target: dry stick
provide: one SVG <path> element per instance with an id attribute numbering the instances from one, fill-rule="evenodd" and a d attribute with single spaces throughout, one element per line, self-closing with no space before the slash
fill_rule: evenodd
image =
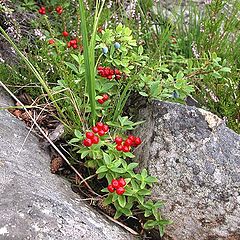
<path id="1" fill-rule="evenodd" d="M 66 157 L 63 154 L 56 146 L 48 137 L 41 128 L 35 120 L 28 112 L 26 108 L 24 106 L 19 100 L 18 98 L 14 96 L 10 90 L 0 81 L 0 84 L 11 96 L 13 98 L 22 105 L 24 109 L 27 113 L 36 126 L 44 137 L 45 137 L 50 144 L 58 153 L 67 163 L 72 169 L 79 177 L 81 180 L 85 180 L 84 179 L 81 174 L 77 171 L 75 167 L 73 167 Z M 92 189 L 87 182 L 84 181 L 84 183 L 86 186 L 90 191 L 92 193 L 100 197 L 103 197 L 92 190 Z"/>
<path id="2" fill-rule="evenodd" d="M 33 129 L 34 125 L 34 122 L 31 126 L 31 127 L 27 135 L 24 140 L 22 145 L 17 155 L 18 156 L 19 156 L 24 146 L 29 135 Z M 37 121 L 44 110 L 47 106 L 47 105 L 42 109 L 41 110 L 41 111 L 38 116 L 37 116 L 35 121 L 37 122 Z M 27 112 L 27 113 L 29 116 L 30 114 L 28 114 L 28 111 Z M 34 117 L 33 119 L 35 119 L 35 116 Z M 34 114 L 35 115 L 35 111 Z M 26 113 L 26 110 L 25 111 Z"/>

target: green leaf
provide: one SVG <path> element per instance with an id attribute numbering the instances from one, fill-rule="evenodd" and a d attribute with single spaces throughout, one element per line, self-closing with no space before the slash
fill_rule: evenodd
<path id="1" fill-rule="evenodd" d="M 158 225 L 158 222 L 154 220 L 148 220 L 144 225 L 144 229 L 151 229 Z"/>
<path id="2" fill-rule="evenodd" d="M 145 92 L 139 92 L 139 94 L 145 97 L 148 97 L 148 94 Z"/>
<path id="3" fill-rule="evenodd" d="M 122 174 L 126 172 L 127 171 L 123 168 L 111 168 L 112 173 L 113 172 Z"/>
<path id="4" fill-rule="evenodd" d="M 104 199 L 103 204 L 106 206 L 112 203 L 113 195 L 111 194 L 110 193 L 106 199 Z"/>
<path id="5" fill-rule="evenodd" d="M 152 176 L 148 176 L 145 181 L 148 183 L 156 183 L 157 182 L 157 178 Z"/>
<path id="6" fill-rule="evenodd" d="M 106 166 L 105 165 L 100 167 L 99 167 L 96 172 L 97 174 L 107 172 L 108 170 Z"/>
<path id="7" fill-rule="evenodd" d="M 113 163 L 113 165 L 116 169 L 118 167 L 122 164 L 122 160 L 120 158 L 119 160 L 115 160 Z"/>
<path id="8" fill-rule="evenodd" d="M 116 33 L 119 34 L 121 33 L 123 28 L 122 24 L 119 24 L 116 28 Z"/>
<path id="9" fill-rule="evenodd" d="M 74 72 L 78 74 L 79 74 L 79 72 L 75 65 L 71 63 L 67 62 L 64 63 Z"/>
<path id="10" fill-rule="evenodd" d="M 218 71 L 225 72 L 231 73 L 229 72 L 231 72 L 231 68 L 225 67 L 222 68 Z"/>
<path id="11" fill-rule="evenodd" d="M 151 190 L 146 189 L 142 189 L 138 191 L 139 196 L 140 195 L 145 195 L 143 196 L 147 195 L 151 195 Z"/>
<path id="12" fill-rule="evenodd" d="M 103 152 L 103 158 L 106 165 L 109 165 L 111 163 L 111 159 L 109 155 L 110 154 L 107 154 Z"/>
<path id="13" fill-rule="evenodd" d="M 216 78 L 222 78 L 221 74 L 216 71 L 214 71 L 211 75 Z"/>
<path id="14" fill-rule="evenodd" d="M 138 190 L 139 188 L 139 187 L 135 180 L 133 178 L 131 182 L 131 183 L 133 190 Z"/>
<path id="15" fill-rule="evenodd" d="M 118 200 L 119 205 L 123 208 L 125 207 L 126 203 L 126 197 L 123 195 L 119 195 Z"/>
<path id="16" fill-rule="evenodd" d="M 118 201 L 118 196 L 119 195 L 115 194 L 114 193 L 112 201 L 115 202 L 117 199 Z"/>
<path id="17" fill-rule="evenodd" d="M 159 231 L 161 239 L 162 238 L 164 234 L 164 229 L 165 231 L 164 226 L 159 226 Z"/>
<path id="18" fill-rule="evenodd" d="M 128 170 L 132 170 L 138 166 L 140 164 L 136 163 L 130 163 L 127 168 Z"/>
<path id="19" fill-rule="evenodd" d="M 143 181 L 140 186 L 141 189 L 144 189 L 146 185 L 147 184 Z"/>
<path id="20" fill-rule="evenodd" d="M 144 168 L 141 173 L 141 176 L 145 179 L 146 178 L 148 174 L 146 169 Z"/>
<path id="21" fill-rule="evenodd" d="M 136 195 L 136 197 L 141 204 L 145 203 L 144 202 L 144 197 L 140 195 Z"/>
<path id="22" fill-rule="evenodd" d="M 143 46 L 141 44 L 138 49 L 138 54 L 141 55 L 143 54 Z"/>
<path id="23" fill-rule="evenodd" d="M 122 214 L 120 211 L 116 211 L 115 216 L 114 214 L 114 219 L 118 219 Z"/>
<path id="24" fill-rule="evenodd" d="M 130 152 L 124 152 L 124 154 L 126 157 L 133 158 L 136 156 Z"/>
<path id="25" fill-rule="evenodd" d="M 113 178 L 112 174 L 111 173 L 107 173 L 106 176 L 108 183 L 110 184 Z"/>
<path id="26" fill-rule="evenodd" d="M 83 159 L 88 155 L 90 151 L 89 150 L 85 150 L 87 151 L 82 152 L 81 157 L 81 159 Z"/>
<path id="27" fill-rule="evenodd" d="M 131 210 L 127 208 L 124 208 L 120 211 L 127 216 L 132 216 L 132 214 Z"/>
<path id="28" fill-rule="evenodd" d="M 70 144 L 76 143 L 82 140 L 78 138 L 74 138 L 70 140 L 69 143 Z"/>
<path id="29" fill-rule="evenodd" d="M 77 138 L 82 139 L 83 139 L 83 135 L 79 130 L 75 130 L 74 133 Z"/>

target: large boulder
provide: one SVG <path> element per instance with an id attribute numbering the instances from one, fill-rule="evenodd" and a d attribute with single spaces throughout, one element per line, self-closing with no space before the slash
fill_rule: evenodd
<path id="1" fill-rule="evenodd" d="M 0 215 L 0 240 L 8 240 L 12 239 L 16 240 L 31 239 L 42 240 L 69 239 L 67 240 L 91 239 L 98 240 L 107 239 L 111 240 L 118 239 L 124 240 L 137 239 L 132 235 L 93 209 L 83 200 L 71 190 L 70 184 L 56 175 L 51 174 L 49 166 L 50 160 L 48 153 L 40 148 L 37 137 L 32 134 L 28 135 L 28 131 L 23 123 L 13 117 L 6 111 L 0 109 Z M 0 88 L 0 107 L 6 107 L 9 100 L 3 96 Z"/>
<path id="2" fill-rule="evenodd" d="M 165 217 L 174 221 L 167 229 L 165 239 L 180 240 L 227 240 L 240 240 L 240 136 L 226 127 L 223 121 L 216 116 L 204 110 L 178 104 L 156 101 L 143 107 L 138 113 L 142 120 L 147 121 L 136 130 L 136 134 L 140 135 L 144 142 L 139 148 L 136 153 L 142 168 L 145 167 L 149 170 L 150 174 L 158 178 L 158 184 L 154 184 L 152 199 L 161 199 L 167 202 L 163 211 Z"/>

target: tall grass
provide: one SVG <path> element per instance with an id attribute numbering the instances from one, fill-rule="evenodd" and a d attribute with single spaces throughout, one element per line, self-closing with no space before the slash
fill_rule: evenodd
<path id="1" fill-rule="evenodd" d="M 95 83 L 95 54 L 96 36 L 99 19 L 105 2 L 105 0 L 101 1 L 97 0 L 96 3 L 96 8 L 95 12 L 93 28 L 91 32 L 91 38 L 89 42 L 89 30 L 87 27 L 87 21 L 85 11 L 84 4 L 82 0 L 79 0 L 79 8 L 81 19 L 81 30 L 83 41 L 84 56 L 85 70 L 85 80 L 87 85 L 87 89 L 91 108 L 91 120 L 92 124 L 94 124 L 96 119 L 96 103 L 95 96 L 96 98 Z"/>

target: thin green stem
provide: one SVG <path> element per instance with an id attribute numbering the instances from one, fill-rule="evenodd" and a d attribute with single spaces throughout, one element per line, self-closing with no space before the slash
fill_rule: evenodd
<path id="1" fill-rule="evenodd" d="M 56 102 L 51 91 L 51 90 L 46 82 L 42 77 L 35 67 L 33 65 L 28 59 L 19 49 L 16 45 L 11 39 L 1 26 L 0 27 L 0 31 L 8 42 L 10 43 L 15 50 L 19 55 L 24 62 L 26 63 L 29 68 L 33 73 L 43 87 L 46 92 L 48 95 L 48 96 L 53 103 L 58 112 L 61 116 L 63 119 L 67 120 L 61 109 L 57 103 Z"/>

